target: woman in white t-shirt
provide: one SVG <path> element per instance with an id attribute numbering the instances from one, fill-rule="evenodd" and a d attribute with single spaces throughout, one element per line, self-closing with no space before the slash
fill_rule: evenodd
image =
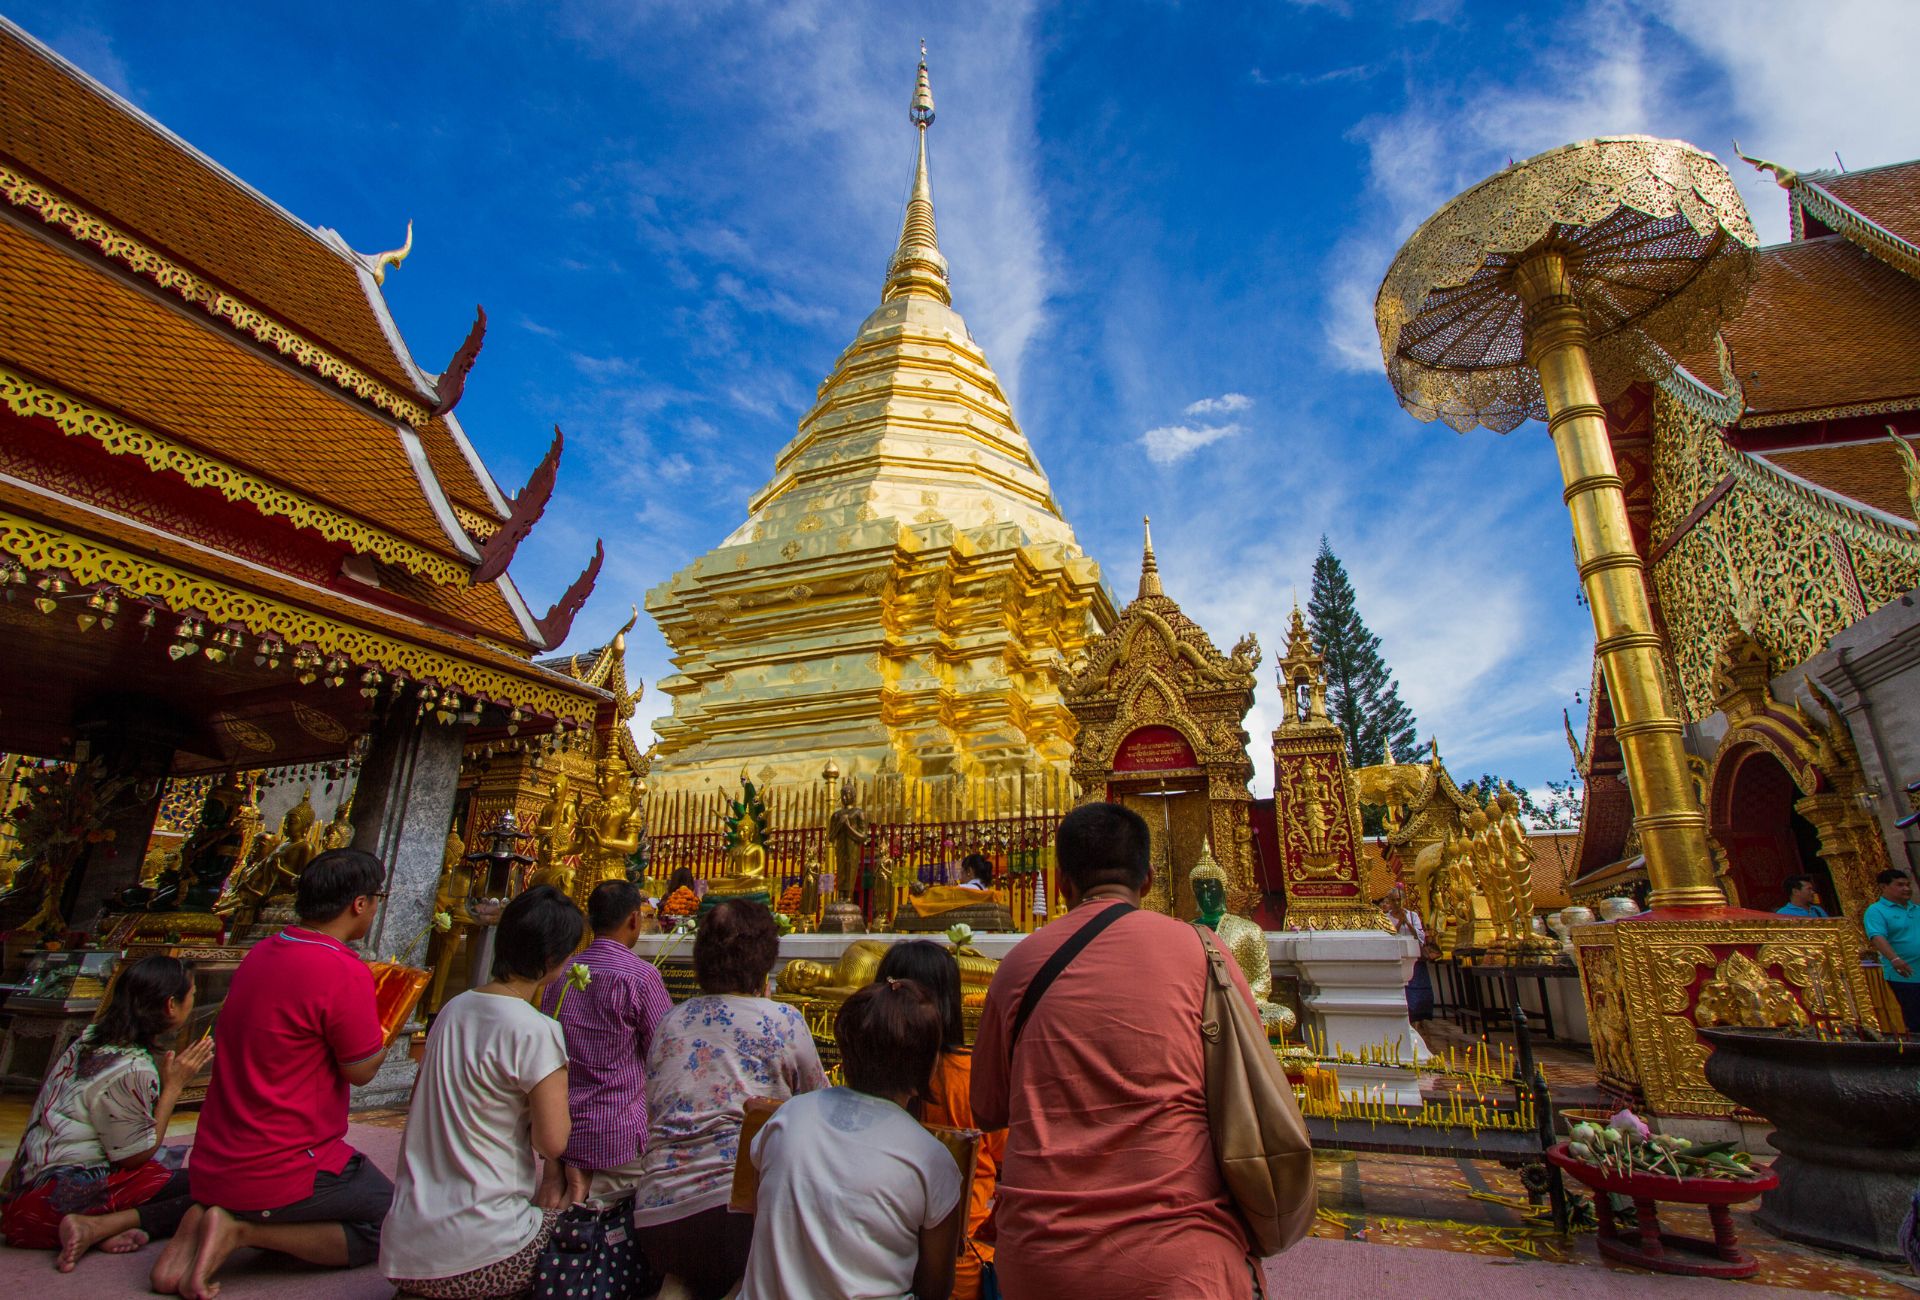
<path id="1" fill-rule="evenodd" d="M 952 1154 L 907 1113 L 906 1104 L 926 1089 L 944 1040 L 943 1014 L 927 990 L 911 980 L 879 979 L 847 999 L 834 1026 L 847 1084 L 787 1100 L 755 1137 L 750 1155 L 760 1177 L 751 1249 L 739 1300 L 925 1300 L 948 1300 L 964 1216 L 961 1172 Z"/>
<path id="2" fill-rule="evenodd" d="M 525 891 L 504 909 L 497 930 L 491 982 L 450 1000 L 432 1024 L 407 1121 L 393 1200 L 381 1237 L 381 1271 L 405 1294 L 443 1300 L 516 1295 L 530 1288 L 535 1264 L 560 1214 L 559 1160 L 570 1136 L 566 1047 L 559 1023 L 536 1009 L 541 991 L 567 968 L 584 931 L 580 909 L 555 888 L 542 886 Z M 546 1159 L 549 1176 L 544 1182 L 536 1173 L 535 1153 Z"/>

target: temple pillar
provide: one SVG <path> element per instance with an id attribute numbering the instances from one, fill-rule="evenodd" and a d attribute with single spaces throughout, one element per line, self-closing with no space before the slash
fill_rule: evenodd
<path id="1" fill-rule="evenodd" d="M 417 722 L 409 710 L 394 709 L 376 735 L 361 769 L 352 811 L 353 847 L 377 855 L 385 865 L 387 896 L 363 947 L 373 957 L 407 956 L 399 950 L 425 930 L 431 917 L 459 780 L 466 726 Z M 416 1070 L 406 1047 L 416 1024 L 409 1024 L 396 1036 L 396 1047 L 373 1081 L 354 1092 L 356 1106 L 406 1104 Z"/>
<path id="2" fill-rule="evenodd" d="M 1880 893 L 1874 878 L 1885 864 L 1884 858 L 1876 858 L 1869 863 L 1863 856 L 1857 830 L 1854 800 L 1842 793 L 1826 792 L 1801 797 L 1793 808 L 1812 825 L 1818 835 L 1820 857 L 1827 867 L 1843 914 L 1858 920 Z"/>

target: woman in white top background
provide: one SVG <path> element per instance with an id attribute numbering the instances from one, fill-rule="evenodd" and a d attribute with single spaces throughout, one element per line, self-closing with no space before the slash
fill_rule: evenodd
<path id="1" fill-rule="evenodd" d="M 585 926 L 580 909 L 556 889 L 542 885 L 519 894 L 503 911 L 498 925 L 491 982 L 456 997 L 437 1015 L 429 1034 L 404 1134 L 393 1202 L 382 1233 L 381 1270 L 404 1294 L 446 1300 L 522 1294 L 531 1286 L 534 1266 L 560 1214 L 559 1161 L 570 1134 L 566 1048 L 560 1024 L 537 1010 L 540 993 L 570 965 Z M 536 1169 L 536 1154 L 546 1159 L 549 1176 L 543 1181 Z"/>
<path id="2" fill-rule="evenodd" d="M 796 1097 L 776 1111 L 752 1142 L 751 1159 L 760 1176 L 751 1248 L 739 1300 L 936 1300 L 949 1298 L 967 1205 L 961 1172 L 952 1153 L 907 1112 L 908 1102 L 926 1092 L 945 1034 L 944 1013 L 924 986 L 908 979 L 879 979 L 849 997 L 836 1018 L 835 1032 L 847 1085 Z"/>

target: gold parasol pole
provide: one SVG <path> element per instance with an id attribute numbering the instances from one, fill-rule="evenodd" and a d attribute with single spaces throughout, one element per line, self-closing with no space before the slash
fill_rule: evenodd
<path id="1" fill-rule="evenodd" d="M 1538 373 L 1571 519 L 1579 575 L 1595 626 L 1597 655 L 1606 678 L 1647 868 L 1653 906 L 1723 906 L 1727 900 L 1715 880 L 1707 844 L 1705 817 L 1695 798 L 1685 763 L 1682 724 L 1667 698 L 1664 644 L 1654 627 L 1640 557 L 1633 545 L 1623 490 L 1589 358 L 1589 328 L 1571 280 L 1566 253 L 1551 246 L 1530 256 L 1511 271 L 1511 286 L 1525 309 L 1527 360 Z"/>
<path id="2" fill-rule="evenodd" d="M 1594 620 L 1597 658 L 1606 677 L 1656 907 L 1724 907 L 1708 853 L 1705 820 L 1688 778 L 1681 723 L 1670 698 L 1664 644 L 1653 622 L 1641 558 L 1636 550 L 1601 399 L 1635 381 L 1659 382 L 1674 370 L 1677 355 L 1711 344 L 1720 322 L 1741 310 L 1756 237 L 1737 190 L 1719 161 L 1683 142 L 1614 135 L 1563 147 L 1512 166 L 1451 200 L 1413 235 L 1393 261 L 1375 304 L 1384 362 L 1402 404 L 1420 419 L 1442 419 L 1461 432 L 1479 423 L 1505 432 L 1528 418 L 1545 419 L 1558 452 L 1582 585 Z"/>

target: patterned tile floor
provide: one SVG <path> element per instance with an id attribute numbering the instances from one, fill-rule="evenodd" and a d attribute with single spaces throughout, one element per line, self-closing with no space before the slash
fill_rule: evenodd
<path id="1" fill-rule="evenodd" d="M 1524 1189 L 1517 1173 L 1488 1162 L 1326 1152 L 1316 1158 L 1321 1214 L 1316 1236 L 1390 1246 L 1413 1247 L 1508 1257 L 1526 1257 L 1622 1274 L 1622 1283 L 1644 1273 L 1601 1259 L 1591 1231 L 1579 1232 L 1567 1243 L 1546 1230 L 1531 1230 L 1526 1221 Z M 1804 1247 L 1775 1238 L 1756 1225 L 1749 1214 L 1735 1210 L 1741 1244 L 1761 1261 L 1754 1281 L 1785 1288 L 1871 1300 L 1911 1300 L 1920 1293 L 1920 1282 L 1902 1269 Z M 1662 1222 L 1669 1230 L 1705 1237 L 1712 1236 L 1704 1210 L 1662 1206 Z"/>

